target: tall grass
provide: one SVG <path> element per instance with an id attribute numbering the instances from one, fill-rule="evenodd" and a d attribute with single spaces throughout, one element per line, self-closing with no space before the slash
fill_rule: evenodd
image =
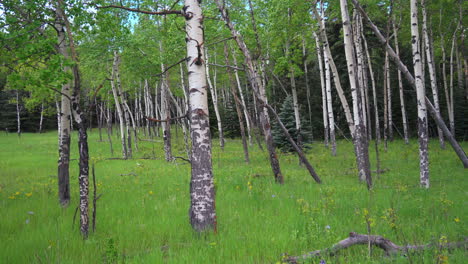
<path id="1" fill-rule="evenodd" d="M 199 235 L 193 232 L 188 220 L 190 166 L 181 160 L 170 164 L 164 161 L 162 142 L 139 142 L 140 148 L 135 157 L 152 157 L 154 151 L 156 159 L 108 160 L 110 154 L 107 142 L 98 142 L 98 131 L 94 130 L 89 136 L 91 163 L 95 164 L 98 187 L 96 192 L 103 195 L 98 201 L 96 230 L 85 242 L 80 237 L 78 223 L 73 224 L 74 211 L 78 203 L 78 160 L 73 160 L 70 167 L 72 200 L 68 209 L 60 208 L 57 195 L 57 132 L 41 134 L 23 134 L 20 139 L 14 134 L 0 134 L 0 263 L 272 263 L 281 262 L 282 253 L 293 255 L 327 247 L 348 236 L 349 232 L 367 233 L 368 223 L 372 233 L 384 236 L 399 244 L 420 244 L 443 240 L 463 240 L 467 235 L 467 194 L 466 171 L 451 149 L 441 150 L 437 141 L 430 142 L 430 161 L 431 188 L 427 191 L 419 188 L 418 146 L 414 139 L 408 146 L 399 140 L 389 143 L 388 153 L 381 151 L 382 167 L 386 172 L 374 179 L 375 187 L 370 193 L 358 180 L 352 145 L 345 141 L 338 142 L 338 155 L 334 158 L 321 143 L 314 143 L 307 155 L 323 181 L 321 185 L 316 184 L 304 168 L 300 167 L 296 155 L 279 154 L 285 181 L 283 186 L 275 184 L 266 154 L 253 145 L 251 149 L 251 164 L 244 164 L 241 140 L 228 140 L 224 152 L 213 143 L 213 165 L 217 195 L 216 203 L 218 232 Z M 340 252 L 338 256 L 324 258 L 327 263 L 417 263 L 464 263 L 468 261 L 464 249 L 448 251 L 435 248 L 410 256 L 386 257 L 377 249 L 369 256 L 366 246 L 357 246 Z M 184 156 L 183 144 L 180 134 L 173 144 L 175 155 Z M 74 134 L 72 141 L 72 159 L 78 159 L 76 138 Z M 115 136 L 115 158 L 121 153 Z"/>

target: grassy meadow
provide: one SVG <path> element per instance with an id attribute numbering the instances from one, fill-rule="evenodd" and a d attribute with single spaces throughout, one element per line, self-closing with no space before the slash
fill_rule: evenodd
<path id="1" fill-rule="evenodd" d="M 255 146 L 250 147 L 251 164 L 244 164 L 241 140 L 227 140 L 225 150 L 221 151 L 217 145 L 217 139 L 213 139 L 213 167 L 217 192 L 216 204 L 218 227 L 217 232 L 200 235 L 193 232 L 188 219 L 190 166 L 181 160 L 171 163 L 164 162 L 162 139 L 155 138 L 158 142 L 139 141 L 139 149 L 131 160 L 110 160 L 109 142 L 99 142 L 97 128 L 89 134 L 90 164 L 95 163 L 97 193 L 102 195 L 98 201 L 96 231 L 85 242 L 81 238 L 78 226 L 79 216 L 73 226 L 74 211 L 78 203 L 78 158 L 76 133 L 72 137 L 71 186 L 72 203 L 65 210 L 59 207 L 57 193 L 57 131 L 43 134 L 25 133 L 20 138 L 15 134 L 0 133 L 0 263 L 281 263 L 283 253 L 294 255 L 328 247 L 347 237 L 350 231 L 366 234 L 369 225 L 372 234 L 381 235 L 400 245 L 463 240 L 467 235 L 467 172 L 448 144 L 447 149 L 441 151 L 436 140 L 430 142 L 430 167 L 431 187 L 428 191 L 419 188 L 418 144 L 414 139 L 407 146 L 400 139 L 389 143 L 388 152 L 381 151 L 381 167 L 387 171 L 378 178 L 374 175 L 375 188 L 370 193 L 364 184 L 358 182 L 352 144 L 345 141 L 338 141 L 338 155 L 334 158 L 321 142 L 313 143 L 307 155 L 324 183 L 320 185 L 315 183 L 305 168 L 298 166 L 297 156 L 290 154 L 280 154 L 281 167 L 286 180 L 283 186 L 274 183 L 267 155 Z M 355 246 L 342 251 L 336 257 L 324 257 L 325 263 L 468 263 L 468 257 L 464 249 L 448 250 L 434 248 L 407 256 L 386 257 L 380 249 L 375 248 L 370 255 L 366 246 Z M 177 139 L 173 129 L 173 154 L 185 157 L 181 131 Z M 113 135 L 114 157 L 121 157 L 118 137 Z M 375 154 L 371 146 L 371 162 L 375 164 Z M 154 155 L 156 159 L 137 159 Z M 308 262 L 319 263 L 321 259 L 317 258 Z M 465 141 L 462 145 L 467 151 L 468 145 Z"/>

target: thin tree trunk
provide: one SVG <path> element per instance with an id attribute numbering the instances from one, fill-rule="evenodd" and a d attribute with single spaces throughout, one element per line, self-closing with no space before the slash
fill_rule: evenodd
<path id="1" fill-rule="evenodd" d="M 39 126 L 39 133 L 42 133 L 43 120 L 44 114 L 44 105 L 42 102 L 41 105 L 40 119 Z"/>
<path id="2" fill-rule="evenodd" d="M 125 132 L 127 143 L 126 147 L 127 153 L 127 158 L 132 158 L 132 141 L 130 129 L 130 118 L 129 116 L 130 112 L 127 104 L 126 101 L 125 95 L 122 88 L 120 78 L 120 72 L 119 68 L 120 64 L 120 56 L 119 58 L 119 62 L 116 68 L 116 72 L 115 73 L 117 90 L 118 94 L 118 98 L 122 109 L 125 122 Z"/>
<path id="3" fill-rule="evenodd" d="M 372 66 L 372 63 L 367 43 L 367 41 L 363 32 L 362 31 L 362 35 L 364 46 L 364 48 L 366 53 L 367 63 L 369 70 L 369 74 L 370 76 L 373 95 L 374 114 L 375 118 L 375 131 L 376 139 L 375 139 L 379 144 L 381 139 L 380 128 L 380 124 L 378 110 L 378 105 L 376 89 L 374 74 Z"/>
<path id="4" fill-rule="evenodd" d="M 429 176 L 428 143 L 427 112 L 426 107 L 424 88 L 422 80 L 423 76 L 422 74 L 421 53 L 419 49 L 420 45 L 418 22 L 418 9 L 416 0 L 411 0 L 411 27 L 412 41 L 413 61 L 415 76 L 418 112 L 418 130 L 419 146 L 420 168 L 420 185 L 425 188 L 429 188 Z"/>
<path id="5" fill-rule="evenodd" d="M 399 91 L 400 103 L 402 118 L 403 127 L 404 133 L 404 138 L 405 144 L 409 144 L 408 126 L 407 122 L 406 105 L 405 107 L 404 94 L 401 72 L 399 68 L 397 69 L 398 81 Z M 398 34 L 398 30 L 397 28 L 395 19 L 394 18 L 393 28 L 394 38 L 394 42 L 396 54 L 399 58 L 399 51 Z"/>
<path id="6" fill-rule="evenodd" d="M 323 49 L 324 47 L 324 54 L 328 59 L 333 76 L 335 86 L 343 108 L 348 125 L 352 137 L 354 137 L 355 127 L 351 111 L 343 90 L 341 86 L 341 82 L 340 80 L 338 71 L 333 58 L 331 52 L 329 45 L 325 27 L 325 21 L 323 17 L 319 14 L 315 6 L 317 5 L 312 5 L 312 10 L 316 18 L 320 23 L 320 29 L 319 34 L 322 44 Z"/>
<path id="7" fill-rule="evenodd" d="M 388 43 L 386 43 L 385 39 L 373 22 L 370 19 L 367 14 L 357 1 L 358 0 L 351 0 L 353 4 L 359 11 L 365 19 L 368 24 L 377 37 L 380 43 L 384 45 L 390 56 L 412 87 L 416 90 L 416 83 L 415 78 L 411 74 L 406 66 L 402 62 Z M 437 126 L 441 128 L 445 136 L 449 142 L 465 168 L 468 168 L 468 158 L 465 153 L 463 149 L 460 145 L 456 140 L 453 135 L 447 127 L 440 115 L 436 112 L 434 107 L 428 97 L 424 97 L 427 108 L 437 125 Z"/>
<path id="8" fill-rule="evenodd" d="M 208 50 L 209 49 L 205 48 L 205 59 L 206 63 L 205 63 L 207 78 L 208 84 L 210 91 L 217 121 L 218 133 L 219 138 L 219 142 L 221 150 L 224 150 L 224 141 L 222 124 L 221 117 L 218 106 L 218 99 L 216 91 L 211 81 L 209 68 L 208 63 L 209 65 L 209 59 Z"/>
<path id="9" fill-rule="evenodd" d="M 302 147 L 301 127 L 301 123 L 297 93 L 296 83 L 295 78 L 294 66 L 292 61 L 290 57 L 291 57 L 290 51 L 289 34 L 288 35 L 286 43 L 286 56 L 288 57 L 289 69 L 289 73 L 291 88 L 293 103 L 294 114 L 297 134 L 297 137 L 296 142 L 299 147 Z M 288 8 L 288 24 L 290 23 L 291 15 L 291 8 Z M 300 159 L 300 163 L 301 165 L 301 161 Z M 287 26 L 290 27 L 290 25 Z"/>
<path id="10" fill-rule="evenodd" d="M 305 42 L 305 38 L 303 38 L 302 47 L 303 45 L 303 58 L 304 74 L 305 78 L 306 92 L 308 108 L 309 120 L 309 124 L 312 124 L 312 116 L 311 97 L 311 93 L 310 89 L 308 73 L 307 60 L 306 46 Z M 321 83 L 323 86 L 323 69 L 321 69 Z"/>
<path id="11" fill-rule="evenodd" d="M 125 133 L 125 122 L 122 109 L 121 106 L 120 99 L 119 99 L 121 95 L 120 94 L 117 87 L 116 83 L 118 76 L 118 69 L 120 62 L 120 58 L 117 51 L 114 51 L 114 59 L 113 63 L 112 72 L 111 86 L 113 94 L 115 105 L 119 119 L 120 130 L 120 134 L 122 147 L 122 155 L 123 159 L 127 159 L 128 157 L 127 147 Z"/>
<path id="12" fill-rule="evenodd" d="M 223 4 L 218 0 L 215 1 L 220 11 L 222 19 L 223 19 L 244 55 L 247 69 L 247 73 L 253 89 L 258 100 L 260 100 L 264 103 L 267 103 L 265 87 L 262 85 L 262 81 L 254 64 L 251 54 L 241 36 L 234 27 Z M 269 155 L 271 165 L 276 182 L 281 184 L 285 183 L 282 175 L 279 162 L 273 141 L 271 130 L 270 119 L 266 107 L 263 105 L 263 111 L 261 111 L 260 117 L 265 139 Z"/>
<path id="13" fill-rule="evenodd" d="M 171 124 L 170 120 L 171 116 L 170 115 L 169 90 L 170 90 L 168 77 L 168 71 L 162 75 L 161 86 L 161 119 L 169 120 L 166 122 L 161 122 L 163 135 L 165 158 L 168 162 L 173 160 L 171 141 Z M 161 62 L 161 73 L 166 71 L 165 65 Z M 162 43 L 160 40 L 159 45 L 160 52 L 163 53 Z"/>
<path id="14" fill-rule="evenodd" d="M 355 131 L 354 136 L 357 164 L 359 172 L 359 179 L 362 181 L 366 181 L 368 189 L 372 188 L 372 183 L 368 150 L 368 145 L 367 136 L 362 119 L 363 119 L 362 112 L 361 91 L 357 81 L 356 74 L 357 74 L 356 67 L 357 63 L 353 47 L 353 33 L 349 17 L 347 4 L 347 0 L 340 0 L 341 12 L 344 35 L 344 41 L 347 65 L 353 103 L 353 108 Z"/>
<path id="15" fill-rule="evenodd" d="M 244 159 L 246 163 L 250 163 L 249 153 L 247 140 L 245 131 L 243 114 L 242 113 L 242 104 L 237 94 L 236 88 L 236 84 L 233 78 L 231 68 L 227 67 L 227 70 L 229 81 L 230 90 L 234 100 L 237 114 L 239 120 L 239 124 L 240 130 L 243 146 L 244 155 Z M 224 43 L 224 50 L 225 62 L 227 66 L 231 65 L 230 64 L 229 59 L 229 51 L 228 47 L 226 43 Z"/>
<path id="16" fill-rule="evenodd" d="M 234 53 L 232 57 L 233 59 L 234 73 L 238 90 L 240 97 L 243 111 L 246 122 L 246 124 L 248 135 L 249 145 L 252 146 L 252 121 L 248 112 L 248 110 L 244 97 L 242 90 L 242 88 L 239 77 L 237 69 L 237 60 L 235 55 Z"/>
<path id="17" fill-rule="evenodd" d="M 325 65 L 326 87 L 326 105 L 328 120 L 328 126 L 327 124 L 330 134 L 330 139 L 332 154 L 334 156 L 336 156 L 336 144 L 335 125 L 333 108 L 332 101 L 331 85 L 330 70 L 328 59 L 329 58 L 325 57 Z"/>
<path id="18" fill-rule="evenodd" d="M 187 117 L 186 119 L 182 120 L 183 125 L 184 141 L 185 149 L 187 156 L 188 160 L 191 160 L 191 150 L 189 146 L 188 133 L 191 131 L 188 131 L 190 126 L 190 122 Z M 181 86 L 184 96 L 184 101 L 183 99 L 184 105 L 184 109 L 183 113 L 188 113 L 190 112 L 188 100 L 187 89 L 185 83 L 184 72 L 182 66 L 182 64 L 180 64 L 180 70 Z"/>
<path id="19" fill-rule="evenodd" d="M 330 111 L 328 111 L 327 101 L 328 97 L 328 90 L 327 88 L 331 87 L 330 73 L 328 61 L 328 57 L 324 55 L 325 69 L 325 79 L 324 76 L 324 72 L 322 54 L 322 49 L 320 45 L 320 42 L 315 32 L 313 32 L 316 44 L 316 48 L 317 56 L 319 64 L 319 69 L 321 89 L 322 101 L 323 127 L 324 125 L 324 143 L 327 148 L 329 144 L 329 127 L 334 129 L 334 125 L 329 126 L 329 116 Z M 336 145 L 335 147 L 335 153 L 336 151 Z M 332 154 L 333 152 L 333 147 L 332 148 Z M 332 144 L 333 145 L 333 141 Z"/>
<path id="20" fill-rule="evenodd" d="M 109 105 L 107 103 L 106 109 L 107 107 L 107 114 L 106 118 L 107 128 L 107 133 L 110 149 L 111 155 L 113 158 L 114 154 L 112 142 L 112 136 L 111 138 L 112 130 L 112 116 Z"/>
<path id="21" fill-rule="evenodd" d="M 389 67 L 389 63 L 388 52 L 385 53 L 385 57 L 384 70 L 383 68 L 384 75 L 383 79 L 384 83 L 383 87 L 384 101 L 384 131 L 383 129 L 384 135 L 384 144 L 385 152 L 387 151 L 388 145 L 388 138 L 389 124 L 388 119 L 389 121 L 388 114 L 388 109 L 389 111 L 388 102 L 389 102 L 388 97 L 388 91 L 387 93 L 389 80 L 390 79 L 388 76 L 389 70 L 388 72 Z M 388 38 L 387 41 L 388 43 Z"/>
<path id="22" fill-rule="evenodd" d="M 429 71 L 430 81 L 435 109 L 440 116 L 440 107 L 439 102 L 437 82 L 436 75 L 436 71 L 433 51 L 433 46 L 429 36 L 428 28 L 427 23 L 427 16 L 425 0 L 421 0 L 422 11 L 423 17 L 423 33 L 425 41 L 425 49 L 427 60 L 428 67 Z M 441 148 L 444 149 L 445 145 L 444 138 L 442 130 L 438 128 L 439 143 Z"/>

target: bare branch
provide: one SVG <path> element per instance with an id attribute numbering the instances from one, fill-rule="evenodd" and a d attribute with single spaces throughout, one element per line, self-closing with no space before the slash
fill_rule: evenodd
<path id="1" fill-rule="evenodd" d="M 354 232 L 351 232 L 348 238 L 342 240 L 335 244 L 331 247 L 326 249 L 313 251 L 300 256 L 285 257 L 285 261 L 289 263 L 298 263 L 298 261 L 304 261 L 313 257 L 330 256 L 334 256 L 340 250 L 348 248 L 355 245 L 365 245 L 369 244 L 381 248 L 388 255 L 399 253 L 406 253 L 410 251 L 421 251 L 431 247 L 446 248 L 458 248 L 467 247 L 468 243 L 468 238 L 465 238 L 464 241 L 449 243 L 432 243 L 421 245 L 408 245 L 400 246 L 395 244 L 391 241 L 381 236 L 375 235 L 368 235 L 358 234 Z"/>
<path id="2" fill-rule="evenodd" d="M 95 7 L 99 9 L 112 8 L 116 8 L 125 10 L 133 12 L 146 14 L 153 15 L 164 15 L 173 14 L 182 15 L 182 11 L 178 10 L 167 10 L 159 11 L 159 12 L 143 10 L 131 8 L 123 6 L 113 5 L 110 5 L 106 6 L 97 6 Z"/>
<path id="3" fill-rule="evenodd" d="M 245 69 L 243 68 L 241 68 L 233 66 L 227 65 L 223 65 L 212 63 L 208 63 L 208 65 L 210 65 L 218 67 L 226 68 L 230 68 L 240 71 L 245 71 Z"/>

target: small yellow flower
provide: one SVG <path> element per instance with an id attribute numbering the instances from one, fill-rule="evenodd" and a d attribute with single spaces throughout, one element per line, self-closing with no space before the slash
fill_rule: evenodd
<path id="1" fill-rule="evenodd" d="M 460 221 L 460 219 L 461 218 L 458 217 L 454 218 L 454 221 L 457 223 L 461 222 Z"/>
<path id="2" fill-rule="evenodd" d="M 153 195 L 153 191 L 149 191 L 149 194 L 152 195 Z"/>
<path id="3" fill-rule="evenodd" d="M 15 195 L 19 195 L 20 193 L 21 192 L 16 192 Z"/>
<path id="4" fill-rule="evenodd" d="M 29 193 L 25 193 L 26 198 L 27 197 L 31 197 L 33 193 L 31 192 Z"/>
<path id="5" fill-rule="evenodd" d="M 15 199 L 17 197 L 13 196 L 10 196 L 7 198 L 11 199 Z"/>

